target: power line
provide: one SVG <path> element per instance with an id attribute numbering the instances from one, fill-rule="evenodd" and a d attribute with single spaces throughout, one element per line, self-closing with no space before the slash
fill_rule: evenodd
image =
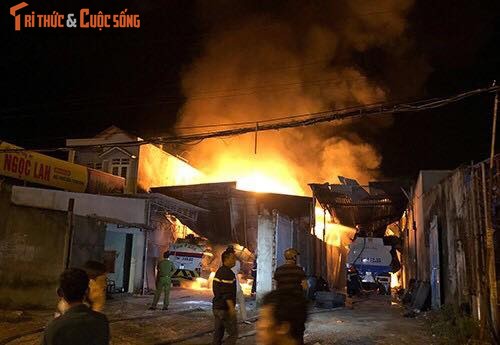
<path id="1" fill-rule="evenodd" d="M 262 126 L 259 121 L 251 122 L 252 126 L 248 126 L 232 129 L 216 131 L 195 133 L 195 134 L 154 137 L 143 141 L 136 141 L 95 145 L 89 145 L 60 148 L 38 150 L 22 149 L 8 149 L 0 150 L 0 153 L 24 151 L 37 151 L 41 152 L 54 151 L 67 151 L 72 149 L 96 147 L 98 148 L 111 147 L 123 147 L 138 146 L 146 144 L 187 144 L 195 142 L 200 142 L 206 139 L 215 138 L 220 138 L 236 136 L 248 133 L 311 126 L 316 124 L 370 116 L 424 111 L 441 107 L 478 95 L 486 93 L 498 92 L 500 86 L 489 87 L 463 92 L 454 96 L 424 100 L 408 103 L 389 103 L 368 105 L 334 110 L 314 113 L 309 114 L 307 118 L 299 120 L 293 120 L 298 117 L 304 117 L 307 115 L 293 115 L 282 118 L 276 123 L 268 123 L 278 119 L 262 120 Z"/>
<path id="2" fill-rule="evenodd" d="M 255 121 L 256 126 L 209 132 L 167 137 L 161 137 L 150 139 L 150 142 L 163 144 L 188 142 L 196 140 L 239 135 L 248 133 L 299 127 L 309 126 L 321 123 L 343 120 L 353 118 L 378 115 L 412 112 L 418 112 L 437 108 L 480 94 L 490 92 L 495 92 L 500 88 L 495 86 L 473 90 L 449 97 L 403 104 L 384 104 L 354 107 L 347 110 L 335 110 L 313 114 L 307 119 L 291 121 L 284 121 L 276 123 L 260 125 Z"/>

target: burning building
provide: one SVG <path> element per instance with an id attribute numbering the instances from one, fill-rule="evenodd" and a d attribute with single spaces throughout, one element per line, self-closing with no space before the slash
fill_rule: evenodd
<path id="1" fill-rule="evenodd" d="M 328 211 L 335 223 L 339 223 L 356 230 L 350 234 L 353 243 L 349 246 L 349 254 L 347 264 L 353 266 L 357 269 L 365 283 L 379 283 L 386 286 L 386 292 L 390 291 L 389 287 L 398 285 L 395 274 L 401 267 L 398 251 L 401 247 L 400 239 L 391 231 L 391 236 L 386 236 L 390 225 L 398 222 L 408 201 L 404 193 L 407 183 L 395 181 L 379 182 L 371 182 L 366 186 L 361 186 L 356 180 L 339 177 L 341 184 L 310 184 L 314 199 L 318 201 L 325 213 Z M 328 229 L 325 225 L 324 232 Z"/>
<path id="2" fill-rule="evenodd" d="M 170 185 L 180 185 L 200 182 L 203 175 L 200 171 L 194 168 L 181 158 L 167 152 L 160 147 L 150 144 L 140 143 L 144 140 L 139 137 L 126 132 L 112 125 L 92 138 L 80 139 L 67 139 L 66 144 L 70 149 L 69 160 L 78 164 L 115 175 L 123 177 L 126 182 L 125 192 L 131 194 L 149 191 L 151 187 Z"/>

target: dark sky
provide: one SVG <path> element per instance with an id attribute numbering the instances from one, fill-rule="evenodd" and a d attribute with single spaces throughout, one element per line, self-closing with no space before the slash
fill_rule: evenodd
<path id="1" fill-rule="evenodd" d="M 27 0 L 30 9 L 42 13 L 57 10 L 62 13 L 76 12 L 84 6 L 92 10 L 116 13 L 125 8 L 141 16 L 141 28 L 102 31 L 75 29 L 49 30 L 35 29 L 14 32 L 14 19 L 7 13 L 18 1 L 4 0 L 1 5 L 0 37 L 2 42 L 0 70 L 0 138 L 28 148 L 63 146 L 64 138 L 90 136 L 112 124 L 145 136 L 167 133 L 175 122 L 177 112 L 184 100 L 180 88 L 181 74 L 202 51 L 204 39 L 211 30 L 200 23 L 197 3 L 185 0 L 171 1 L 69 1 Z M 412 81 L 399 78 L 401 69 L 409 69 L 406 56 L 393 56 L 386 51 L 373 50 L 353 59 L 368 75 L 386 84 L 390 99 L 416 99 L 450 95 L 466 90 L 487 86 L 495 79 L 500 80 L 500 1 L 441 0 L 437 1 L 417 1 L 410 14 L 407 35 L 412 38 L 413 50 L 424 57 L 430 69 L 423 85 L 414 90 Z M 491 134 L 492 96 L 481 96 L 455 105 L 425 113 L 396 116 L 391 127 L 367 134 L 367 138 L 383 155 L 382 171 L 386 177 L 413 176 L 419 169 L 450 169 L 467 162 L 483 160 L 488 156 Z"/>

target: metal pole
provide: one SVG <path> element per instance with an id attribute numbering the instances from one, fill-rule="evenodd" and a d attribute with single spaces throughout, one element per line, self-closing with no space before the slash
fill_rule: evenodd
<path id="1" fill-rule="evenodd" d="M 148 229 L 144 229 L 144 240 L 143 261 L 142 283 L 142 289 L 141 294 L 144 295 L 148 288 L 147 280 L 148 282 L 147 271 L 148 249 Z M 149 200 L 147 208 L 147 217 L 146 222 L 149 228 L 151 228 L 151 203 Z"/>
<path id="2" fill-rule="evenodd" d="M 67 226 L 65 234 L 65 241 L 64 262 L 64 266 L 66 269 L 69 268 L 70 262 L 72 245 L 73 237 L 73 217 L 74 205 L 75 199 L 71 198 L 70 198 L 68 202 L 67 217 Z"/>
<path id="3" fill-rule="evenodd" d="M 481 163 L 482 182 L 484 209 L 484 217 L 486 233 L 487 277 L 489 293 L 490 305 L 489 311 L 492 331 L 493 336 L 496 338 L 497 332 L 497 302 L 498 304 L 496 279 L 495 262 L 494 239 L 494 231 L 491 218 L 491 213 L 492 211 L 490 203 L 488 199 L 488 193 L 485 164 Z"/>

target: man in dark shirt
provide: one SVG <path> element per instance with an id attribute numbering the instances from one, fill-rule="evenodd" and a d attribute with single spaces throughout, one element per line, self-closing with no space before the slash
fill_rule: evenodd
<path id="1" fill-rule="evenodd" d="M 276 282 L 276 286 L 277 290 L 294 290 L 300 292 L 304 292 L 307 288 L 307 283 L 305 273 L 301 267 L 297 265 L 297 257 L 299 254 L 296 249 L 290 248 L 285 251 L 284 255 L 286 260 L 285 264 L 284 264 L 277 268 L 274 275 L 274 279 Z"/>
<path id="2" fill-rule="evenodd" d="M 308 287 L 304 270 L 299 266 L 297 264 L 298 251 L 292 248 L 286 250 L 284 254 L 286 262 L 275 270 L 274 279 L 276 282 L 276 290 L 288 294 L 296 295 L 296 299 L 301 300 L 305 299 L 305 292 Z M 300 339 L 299 344 L 304 344 L 303 340 L 303 336 L 305 329 L 304 325 L 302 324 L 302 328 L 297 331 L 300 333 Z M 305 318 L 305 315 L 301 316 Z"/>
<path id="3" fill-rule="evenodd" d="M 60 286 L 58 290 L 58 295 L 69 305 L 69 309 L 61 316 L 50 323 L 45 330 L 41 344 L 46 345 L 109 345 L 109 323 L 105 315 L 94 311 L 84 304 L 83 301 L 88 289 L 89 283 L 89 279 L 85 271 L 78 269 L 68 269 L 61 274 L 60 279 Z"/>
<path id="4" fill-rule="evenodd" d="M 234 253 L 226 250 L 222 255 L 222 261 L 223 265 L 216 272 L 213 282 L 213 291 L 214 295 L 213 302 L 213 313 L 215 318 L 215 322 L 213 340 L 213 345 L 221 345 L 224 336 L 224 332 L 227 331 L 228 337 L 224 343 L 226 345 L 235 345 L 238 336 L 236 312 L 235 310 L 236 298 L 236 277 L 231 268 L 235 266 L 236 261 L 236 257 Z"/>

